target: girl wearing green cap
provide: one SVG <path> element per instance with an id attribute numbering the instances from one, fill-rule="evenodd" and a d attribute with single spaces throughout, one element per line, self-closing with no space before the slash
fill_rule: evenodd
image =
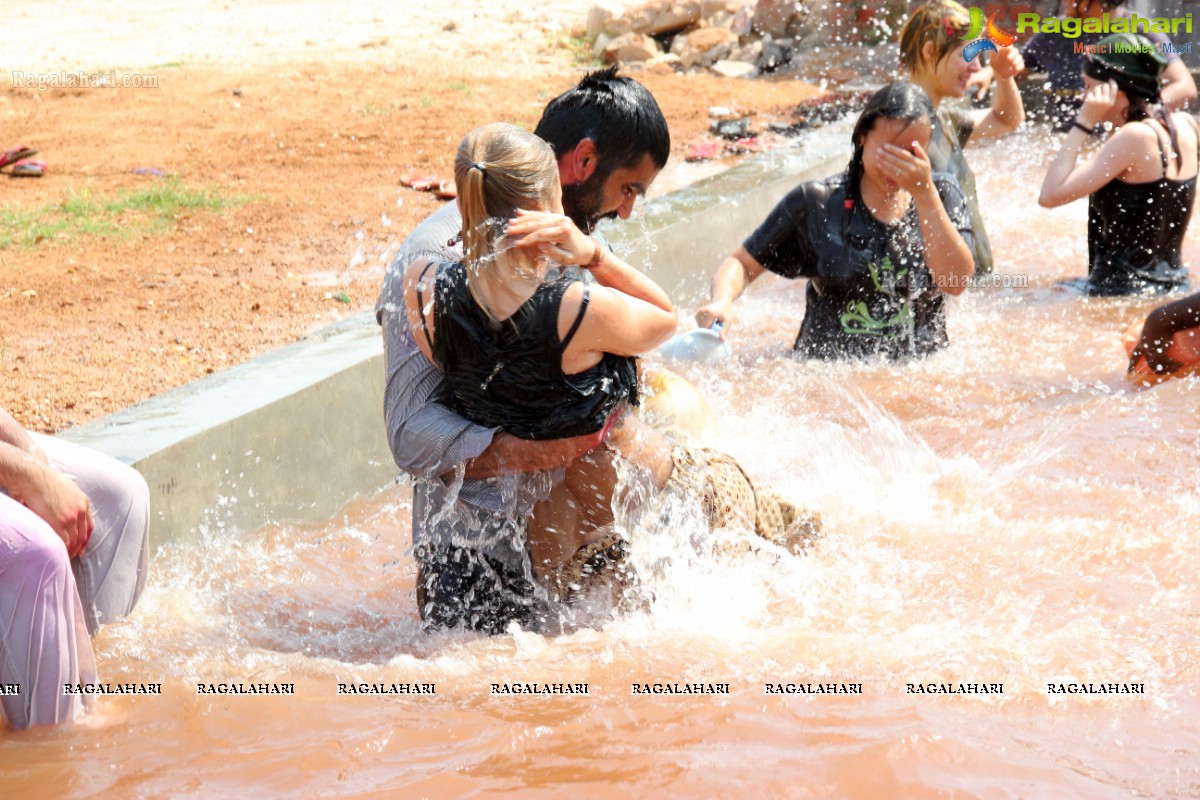
<path id="1" fill-rule="evenodd" d="M 1079 35 L 1070 37 L 1055 32 L 1037 33 L 1021 48 L 1028 71 L 1047 75 L 1043 87 L 1047 101 L 1045 110 L 1055 130 L 1065 132 L 1077 116 L 1081 105 L 1084 87 L 1080 78 L 1077 45 L 1091 49 L 1103 38 L 1103 34 L 1084 31 L 1082 23 L 1089 20 L 1128 18 L 1125 0 L 1063 0 L 1059 5 L 1064 24 L 1076 23 Z M 1197 99 L 1197 88 L 1191 73 L 1165 32 L 1147 31 L 1146 35 L 1167 58 L 1167 66 L 1163 73 L 1163 103 L 1169 110 L 1179 110 Z"/>
<path id="2" fill-rule="evenodd" d="M 1089 272 L 1086 289 L 1093 295 L 1158 294 L 1186 286 L 1188 275 L 1180 250 L 1196 193 L 1198 135 L 1195 119 L 1183 112 L 1166 112 L 1161 99 L 1162 75 L 1166 62 L 1151 41 L 1137 34 L 1120 33 L 1104 38 L 1085 59 L 1083 74 L 1086 89 L 1084 103 L 1043 182 L 1039 202 L 1043 207 L 1055 207 L 1089 196 Z M 1112 133 L 1094 157 L 1077 164 L 1081 148 L 1104 124 L 1112 125 Z"/>

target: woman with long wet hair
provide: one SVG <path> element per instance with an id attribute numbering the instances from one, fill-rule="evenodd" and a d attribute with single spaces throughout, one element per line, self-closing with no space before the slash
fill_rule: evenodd
<path id="1" fill-rule="evenodd" d="M 928 154 L 934 110 L 925 91 L 912 83 L 895 83 L 875 92 L 862 112 L 852 133 L 853 155 L 846 170 L 827 179 L 802 183 L 782 200 L 753 234 L 719 266 L 712 282 L 710 302 L 696 312 L 697 323 L 705 328 L 722 321 L 724 337 L 729 332 L 733 304 L 747 285 L 768 270 L 788 278 L 808 278 L 805 315 L 794 349 L 809 357 L 822 359 L 923 357 L 948 345 L 943 297 L 962 293 L 975 271 L 972 226 L 964 195 L 951 175 L 933 176 Z"/>
<path id="2" fill-rule="evenodd" d="M 1196 120 L 1185 112 L 1168 112 L 1161 101 L 1162 75 L 1167 63 L 1147 38 L 1126 32 L 1107 37 L 1084 60 L 1083 75 L 1087 92 L 1081 109 L 1043 181 L 1039 202 L 1044 207 L 1057 207 L 1084 197 L 1089 197 L 1088 247 L 1090 267 L 1085 289 L 1092 295 L 1159 294 L 1186 286 L 1189 271 L 1182 261 L 1181 245 L 1195 200 L 1198 138 Z M 1113 131 L 1092 159 L 1078 161 L 1085 143 L 1101 133 L 1104 125 Z"/>

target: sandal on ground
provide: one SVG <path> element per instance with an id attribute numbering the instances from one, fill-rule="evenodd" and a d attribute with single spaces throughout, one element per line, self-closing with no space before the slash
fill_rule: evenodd
<path id="1" fill-rule="evenodd" d="M 14 163 L 9 174 L 11 178 L 24 177 L 41 177 L 45 172 L 48 166 L 43 162 L 38 160 L 26 159 Z"/>
<path id="2" fill-rule="evenodd" d="M 456 199 L 457 195 L 456 183 L 452 180 L 444 180 L 438 182 L 436 186 L 432 187 L 430 191 L 437 199 L 444 200 L 449 200 Z"/>
<path id="3" fill-rule="evenodd" d="M 16 163 L 37 154 L 38 150 L 23 146 L 18 146 L 0 153 L 0 168 Z"/>
<path id="4" fill-rule="evenodd" d="M 437 176 L 423 176 L 406 174 L 401 176 L 399 181 L 401 186 L 419 191 L 427 191 L 439 182 Z"/>
<path id="5" fill-rule="evenodd" d="M 724 144 L 719 141 L 703 141 L 692 144 L 688 147 L 685 155 L 685 160 L 689 162 L 706 161 L 717 157 L 721 154 Z"/>
<path id="6" fill-rule="evenodd" d="M 739 139 L 727 145 L 726 151 L 737 154 L 745 154 L 762 152 L 764 148 L 760 139 L 756 135 Z"/>
<path id="7" fill-rule="evenodd" d="M 401 176 L 399 181 L 402 186 L 418 191 L 431 193 L 437 198 L 443 200 L 455 199 L 457 195 L 455 181 L 439 179 L 436 175 L 418 176 L 405 174 Z"/>

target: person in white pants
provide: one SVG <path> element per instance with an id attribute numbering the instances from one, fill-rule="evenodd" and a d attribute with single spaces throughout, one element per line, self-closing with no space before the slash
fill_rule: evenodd
<path id="1" fill-rule="evenodd" d="M 90 636 L 101 626 L 131 612 L 144 589 L 148 557 L 149 491 L 144 479 L 133 469 L 101 453 L 58 439 L 25 431 L 7 412 L 0 408 L 0 709 L 9 725 L 18 728 L 70 720 L 82 710 L 81 695 L 64 693 L 63 685 L 96 682 Z"/>

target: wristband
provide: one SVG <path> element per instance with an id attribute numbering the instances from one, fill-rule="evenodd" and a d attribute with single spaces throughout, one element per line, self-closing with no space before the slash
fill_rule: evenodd
<path id="1" fill-rule="evenodd" d="M 1089 136 L 1095 135 L 1095 128 L 1090 128 L 1084 125 L 1077 120 L 1074 120 L 1072 124 L 1073 127 L 1078 129 L 1084 132 Z"/>

